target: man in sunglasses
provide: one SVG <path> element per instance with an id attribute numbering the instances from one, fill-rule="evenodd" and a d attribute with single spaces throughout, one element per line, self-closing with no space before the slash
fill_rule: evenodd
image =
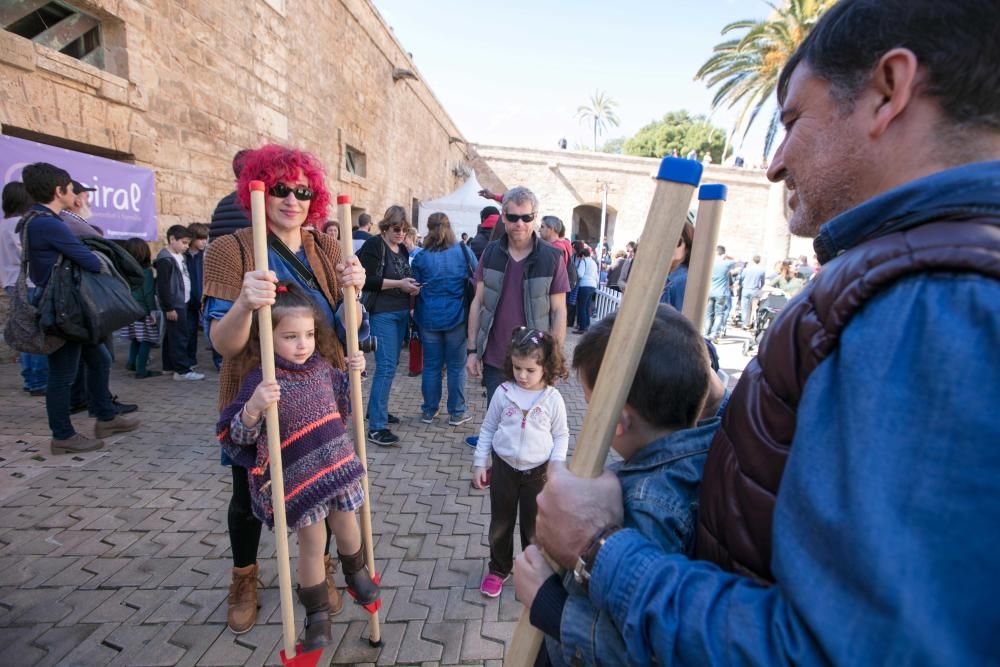
<path id="1" fill-rule="evenodd" d="M 467 371 L 471 377 L 483 377 L 487 392 L 487 406 L 503 378 L 503 368 L 512 332 L 521 326 L 548 331 L 561 346 L 566 334 L 566 294 L 570 288 L 562 251 L 542 241 L 536 232 L 538 200 L 529 189 L 518 186 L 505 193 L 501 201 L 501 220 L 507 233 L 485 247 L 475 274 L 476 291 L 470 310 L 468 323 Z M 466 443 L 474 447 L 478 438 L 468 438 Z"/>

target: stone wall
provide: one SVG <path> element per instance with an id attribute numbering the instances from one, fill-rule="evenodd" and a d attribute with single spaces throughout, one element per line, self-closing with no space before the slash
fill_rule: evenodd
<path id="1" fill-rule="evenodd" d="M 452 172 L 466 161 L 463 137 L 373 6 L 365 0 L 221 0 L 210 2 L 183 2 L 176 0 L 71 0 L 70 4 L 101 19 L 108 71 L 101 70 L 8 32 L 0 31 L 0 123 L 4 132 L 91 153 L 116 157 L 155 170 L 160 233 L 172 224 L 207 221 L 218 199 L 232 190 L 231 158 L 238 149 L 273 141 L 311 150 L 325 163 L 333 191 L 350 194 L 355 206 L 371 213 L 376 221 L 387 206 L 398 202 L 410 211 L 413 197 L 437 197 L 454 189 L 460 181 Z M 366 154 L 366 177 L 347 172 L 343 153 L 348 145 Z M 395 68 L 412 71 L 416 78 L 393 78 Z"/>
<path id="2" fill-rule="evenodd" d="M 603 189 L 607 183 L 608 218 L 615 220 L 606 233 L 613 248 L 623 248 L 628 241 L 638 240 L 643 230 L 655 183 L 653 179 L 661 161 L 655 159 L 598 153 L 555 150 L 542 150 L 475 145 L 473 165 L 479 180 L 485 187 L 501 192 L 516 185 L 526 185 L 539 196 L 541 213 L 559 216 L 567 226 L 567 237 L 580 230 L 579 214 L 592 215 L 594 210 L 577 209 L 582 206 L 601 207 Z M 759 253 L 768 261 L 775 261 L 793 254 L 812 254 L 810 240 L 792 237 L 788 234 L 784 208 L 784 186 L 768 183 L 763 171 L 706 165 L 701 183 L 721 183 L 727 186 L 728 198 L 723 211 L 719 240 L 734 257 L 746 258 Z M 697 199 L 692 200 L 692 210 L 697 210 Z"/>

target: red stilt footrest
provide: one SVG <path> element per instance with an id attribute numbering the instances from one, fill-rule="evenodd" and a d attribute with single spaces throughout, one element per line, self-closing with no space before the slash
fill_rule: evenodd
<path id="1" fill-rule="evenodd" d="M 323 653 L 323 648 L 305 653 L 302 652 L 302 644 L 296 645 L 296 655 L 291 658 L 287 658 L 283 648 L 280 652 L 280 659 L 284 667 L 317 667 L 320 659 Z"/>
<path id="2" fill-rule="evenodd" d="M 371 614 L 377 613 L 381 606 L 381 596 L 378 599 L 371 603 L 363 605 L 364 609 Z M 345 587 L 348 593 L 357 603 L 357 596 L 353 590 L 349 587 Z M 377 584 L 380 584 L 380 576 L 378 572 L 375 572 L 371 579 Z"/>

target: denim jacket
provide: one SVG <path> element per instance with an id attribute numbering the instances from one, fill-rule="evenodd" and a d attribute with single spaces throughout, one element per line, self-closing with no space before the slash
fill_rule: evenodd
<path id="1" fill-rule="evenodd" d="M 811 374 L 796 410 L 796 428 L 773 514 L 772 563 L 775 584 L 768 586 L 665 550 L 633 529 L 613 534 L 596 557 L 589 589 L 591 600 L 621 628 L 631 664 L 648 664 L 654 659 L 676 665 L 739 664 L 770 665 L 965 665 L 996 664 L 1000 584 L 993 564 L 1000 549 L 1000 426 L 994 413 L 1000 390 L 1000 359 L 995 352 L 1000 331 L 1000 283 L 978 274 L 924 273 L 904 279 L 867 302 L 843 330 L 839 346 Z M 814 245 L 822 262 L 830 261 L 868 238 L 928 222 L 960 217 L 993 218 L 1000 227 L 1000 161 L 967 165 L 928 176 L 885 193 L 834 218 L 824 225 Z"/>
<path id="2" fill-rule="evenodd" d="M 624 508 L 624 526 L 635 529 L 669 553 L 687 553 L 693 542 L 700 482 L 710 443 L 720 423 L 720 418 L 716 417 L 699 423 L 696 427 L 675 432 L 648 445 L 639 451 L 629 461 L 610 466 L 622 485 Z M 549 653 L 554 662 L 561 658 L 565 664 L 600 665 L 626 664 L 627 654 L 621 634 L 608 615 L 595 607 L 569 574 L 565 580 L 569 593 L 560 623 L 561 644 L 547 637 Z"/>
<path id="3" fill-rule="evenodd" d="M 477 261 L 471 250 L 460 243 L 443 250 L 426 250 L 415 256 L 411 262 L 413 277 L 422 285 L 415 304 L 414 320 L 421 329 L 428 331 L 449 331 L 465 322 L 464 296 L 466 283 L 475 272 Z"/>

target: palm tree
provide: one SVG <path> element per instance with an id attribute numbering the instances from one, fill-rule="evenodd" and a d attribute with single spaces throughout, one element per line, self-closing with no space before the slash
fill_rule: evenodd
<path id="1" fill-rule="evenodd" d="M 712 102 L 713 110 L 724 104 L 731 107 L 744 102 L 733 133 L 743 126 L 743 138 L 775 91 L 780 73 L 785 64 L 825 11 L 835 4 L 836 0 L 785 0 L 781 7 L 768 3 L 774 9 L 766 20 L 740 20 L 727 25 L 721 30 L 722 35 L 741 30 L 746 30 L 744 36 L 719 43 L 714 48 L 714 55 L 702 65 L 694 77 L 705 81 L 710 88 L 718 86 Z M 780 116 L 776 110 L 770 121 L 764 151 L 765 160 L 775 137 Z"/>
<path id="2" fill-rule="evenodd" d="M 594 151 L 597 152 L 597 138 L 599 133 L 603 133 L 608 126 L 619 126 L 619 121 L 613 109 L 618 104 L 602 91 L 596 91 L 590 99 L 590 105 L 581 105 L 577 111 L 577 119 L 593 121 L 594 141 Z"/>

